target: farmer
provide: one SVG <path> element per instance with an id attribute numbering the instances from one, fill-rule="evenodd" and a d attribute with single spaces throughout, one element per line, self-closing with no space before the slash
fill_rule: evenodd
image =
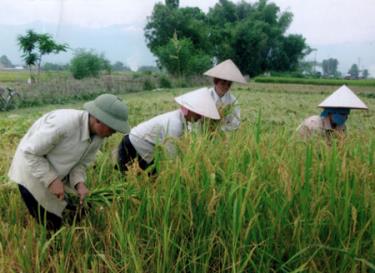
<path id="1" fill-rule="evenodd" d="M 169 154 L 173 155 L 175 146 L 171 140 L 182 136 L 186 127 L 186 122 L 195 122 L 204 117 L 220 120 L 220 117 L 214 102 L 207 88 L 202 88 L 175 98 L 175 101 L 180 105 L 180 109 L 159 115 L 138 125 L 131 130 L 129 134 L 124 136 L 118 148 L 118 166 L 121 172 L 126 172 L 128 169 L 128 165 L 137 160 L 140 168 L 146 170 L 149 166 L 153 165 L 154 153 L 153 155 L 155 144 L 164 144 Z M 153 169 L 151 173 L 156 173 Z"/>
<path id="2" fill-rule="evenodd" d="M 348 118 L 351 109 L 369 109 L 347 86 L 343 85 L 321 103 L 317 106 L 323 108 L 320 116 L 316 115 L 309 117 L 302 122 L 297 129 L 300 136 L 306 139 L 316 134 L 323 136 L 330 137 L 334 133 L 342 136 L 346 129 L 345 123 Z"/>
<path id="3" fill-rule="evenodd" d="M 230 89 L 232 82 L 238 82 L 236 83 L 246 84 L 246 81 L 237 66 L 233 62 L 233 61 L 229 59 L 208 70 L 203 74 L 213 78 L 214 87 L 210 89 L 210 94 L 214 100 L 221 117 L 221 129 L 225 131 L 229 131 L 234 130 L 238 128 L 240 124 L 240 107 L 238 106 L 237 99 L 231 94 Z"/>
<path id="4" fill-rule="evenodd" d="M 111 136 L 116 131 L 124 133 L 129 132 L 127 106 L 116 96 L 109 94 L 102 94 L 94 100 L 84 104 L 85 111 L 69 109 L 55 110 L 44 115 L 35 122 L 22 139 L 18 146 L 8 174 L 10 179 L 17 183 L 23 200 L 32 216 L 40 223 L 45 225 L 50 230 L 58 230 L 62 224 L 62 213 L 67 205 L 64 194 L 70 191 L 79 195 L 81 205 L 88 191 L 85 184 L 86 168 L 95 158 L 96 153 L 102 144 L 104 138 Z"/>

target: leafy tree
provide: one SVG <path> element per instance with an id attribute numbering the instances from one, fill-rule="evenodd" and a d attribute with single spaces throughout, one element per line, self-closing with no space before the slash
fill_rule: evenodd
<path id="1" fill-rule="evenodd" d="M 357 64 L 353 64 L 348 72 L 349 75 L 350 73 L 351 78 L 354 79 L 358 79 L 359 75 L 359 71 L 360 72 Z"/>
<path id="2" fill-rule="evenodd" d="M 212 45 L 214 58 L 215 56 L 220 62 L 227 58 L 232 58 L 239 66 L 240 70 L 251 76 L 259 74 L 269 70 L 281 71 L 298 70 L 298 64 L 310 50 L 304 39 L 301 35 L 290 35 L 286 36 L 285 33 L 292 21 L 293 15 L 289 12 L 280 12 L 280 8 L 275 3 L 270 3 L 266 0 L 261 0 L 252 5 L 243 1 L 237 4 L 234 4 L 227 0 L 220 0 L 209 12 L 207 16 L 211 31 L 209 39 Z"/>
<path id="3" fill-rule="evenodd" d="M 70 70 L 74 78 L 79 79 L 90 77 L 98 77 L 101 71 L 106 71 L 110 74 L 110 65 L 109 61 L 105 58 L 103 54 L 99 55 L 92 51 L 87 51 L 83 49 L 78 49 L 75 53 L 73 58 L 70 64 Z"/>
<path id="4" fill-rule="evenodd" d="M 168 72 L 175 76 L 182 77 L 186 75 L 191 75 L 195 73 L 201 73 L 207 69 L 211 66 L 211 60 L 209 56 L 195 49 L 193 45 L 191 40 L 186 38 L 178 39 L 176 33 L 174 36 L 165 46 L 159 47 L 158 52 L 159 60 L 158 60 L 161 66 L 166 68 Z"/>
<path id="5" fill-rule="evenodd" d="M 322 64 L 323 74 L 326 77 L 333 76 L 337 76 L 337 68 L 339 63 L 337 59 L 332 58 L 328 58 L 330 59 L 323 60 Z"/>
<path id="6" fill-rule="evenodd" d="M 207 38 L 209 33 L 208 27 L 206 23 L 206 15 L 198 8 L 179 8 L 167 1 L 166 5 L 159 3 L 155 5 L 151 17 L 149 17 L 145 29 L 145 35 L 147 44 L 153 54 L 158 57 L 158 64 L 174 75 L 178 74 L 183 75 L 190 73 L 191 67 L 187 67 L 188 58 L 184 57 L 189 52 L 188 54 L 197 54 L 201 57 L 204 56 L 210 58 L 208 53 L 210 49 L 209 42 Z M 189 57 L 200 58 L 192 55 Z M 195 62 L 191 61 L 190 65 Z M 174 69 L 180 67 L 176 70 Z"/>
<path id="7" fill-rule="evenodd" d="M 118 61 L 116 62 L 112 65 L 112 70 L 115 71 L 131 71 L 131 69 L 127 66 L 125 66 L 122 62 Z"/>
<path id="8" fill-rule="evenodd" d="M 40 73 L 40 69 L 42 60 L 42 56 L 50 54 L 52 53 L 57 54 L 60 52 L 65 52 L 68 48 L 67 44 L 59 44 L 55 42 L 51 36 L 52 35 L 46 34 L 39 34 L 38 41 L 38 45 L 39 53 L 37 66 L 38 68 L 38 74 Z"/>
<path id="9" fill-rule="evenodd" d="M 364 69 L 362 73 L 363 78 L 366 79 L 369 77 L 369 73 L 368 69 Z"/>
<path id="10" fill-rule="evenodd" d="M 165 2 L 167 7 L 174 8 L 178 8 L 179 6 L 179 0 L 166 0 Z"/>
<path id="11" fill-rule="evenodd" d="M 33 80 L 32 69 L 33 66 L 37 66 L 38 75 L 39 75 L 41 66 L 42 58 L 45 55 L 53 53 L 57 54 L 62 51 L 65 52 L 68 48 L 68 44 L 59 44 L 54 41 L 52 37 L 48 34 L 38 34 L 32 30 L 28 30 L 25 35 L 19 35 L 17 39 L 18 40 L 18 44 L 23 54 L 22 56 L 26 64 L 29 68 L 31 80 L 32 78 Z"/>
<path id="12" fill-rule="evenodd" d="M 15 67 L 13 65 L 6 55 L 2 55 L 0 58 L 0 64 L 1 64 L 6 68 L 11 68 Z"/>
<path id="13" fill-rule="evenodd" d="M 159 3 L 155 5 L 152 14 L 148 19 L 145 29 L 145 35 L 147 44 L 151 51 L 158 58 L 159 64 L 166 68 L 171 74 L 177 71 L 169 68 L 177 65 L 173 58 L 173 36 L 175 32 L 182 47 L 180 54 L 188 50 L 191 58 L 179 58 L 180 74 L 191 73 L 188 62 L 192 63 L 191 59 L 202 60 L 199 64 L 203 67 L 206 59 L 221 61 L 230 58 L 234 60 L 242 71 L 251 76 L 270 70 L 277 70 L 281 71 L 294 70 L 298 69 L 298 64 L 310 50 L 304 38 L 300 35 L 285 35 L 293 17 L 290 12 L 281 12 L 277 5 L 264 0 L 252 4 L 242 1 L 236 4 L 228 0 L 219 0 L 219 2 L 205 14 L 199 8 L 180 8 L 167 0 L 166 5 Z M 200 73 L 200 69 L 193 72 Z"/>

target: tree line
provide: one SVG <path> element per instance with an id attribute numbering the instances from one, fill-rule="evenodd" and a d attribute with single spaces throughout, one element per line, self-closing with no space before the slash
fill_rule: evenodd
<path id="1" fill-rule="evenodd" d="M 166 0 L 165 3 L 156 3 L 145 27 L 145 36 L 147 44 L 150 50 L 157 58 L 158 65 L 175 76 L 198 74 L 212 66 L 212 60 L 221 61 L 230 58 L 237 64 L 243 73 L 253 76 L 269 71 L 293 71 L 297 69 L 300 60 L 312 51 L 307 44 L 303 36 L 296 34 L 285 34 L 292 21 L 293 17 L 291 12 L 282 12 L 276 4 L 263 0 L 251 4 L 244 1 L 234 3 L 228 0 L 221 0 L 213 7 L 206 14 L 197 7 L 179 7 L 179 0 Z"/>
<path id="2" fill-rule="evenodd" d="M 195 7 L 180 7 L 179 0 L 165 0 L 165 2 L 155 4 L 152 13 L 148 18 L 144 31 L 147 46 L 157 59 L 158 69 L 163 70 L 176 77 L 182 77 L 200 74 L 209 68 L 215 63 L 230 58 L 236 63 L 244 74 L 254 76 L 267 72 L 282 72 L 305 71 L 308 75 L 321 76 L 316 70 L 316 66 L 321 66 L 324 77 L 341 77 L 337 70 L 338 63 L 336 59 L 331 58 L 320 63 L 303 61 L 304 57 L 317 49 L 310 48 L 301 34 L 285 34 L 293 19 L 293 13 L 286 11 L 281 11 L 277 5 L 266 0 L 260 0 L 252 4 L 243 1 L 236 3 L 226 0 L 221 0 L 206 13 Z M 49 63 L 44 64 L 43 69 L 48 70 L 70 70 L 75 78 L 96 77 L 103 71 L 130 71 L 129 67 L 120 62 L 112 64 L 105 58 L 104 54 L 97 54 L 94 50 L 77 49 L 69 65 L 60 65 Z M 32 68 L 37 67 L 37 76 L 41 70 L 42 56 L 53 53 L 66 52 L 70 47 L 66 44 L 60 44 L 53 40 L 50 35 L 37 33 L 32 30 L 28 30 L 25 35 L 18 36 L 18 44 L 23 54 L 23 58 L 30 71 L 31 78 L 35 78 Z M 368 78 L 368 69 L 361 71 L 355 63 L 347 73 L 354 79 L 361 77 Z M 1 56 L 0 61 L 6 67 L 12 66 L 6 56 Z M 139 69 L 148 70 L 147 66 Z"/>

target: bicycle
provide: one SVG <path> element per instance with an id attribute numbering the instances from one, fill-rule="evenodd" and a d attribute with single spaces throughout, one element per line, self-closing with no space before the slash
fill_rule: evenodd
<path id="1" fill-rule="evenodd" d="M 20 104 L 21 100 L 21 97 L 19 93 L 13 89 L 6 87 L 7 88 L 0 87 L 0 111 L 8 111 L 8 110 L 16 108 Z"/>

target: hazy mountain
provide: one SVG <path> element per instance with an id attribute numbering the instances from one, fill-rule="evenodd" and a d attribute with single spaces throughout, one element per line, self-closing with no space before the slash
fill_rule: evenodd
<path id="1" fill-rule="evenodd" d="M 25 33 L 27 29 L 32 29 L 38 32 L 46 32 L 51 34 L 59 43 L 68 43 L 72 49 L 82 48 L 93 49 L 99 53 L 103 53 L 111 62 L 120 61 L 134 69 L 142 65 L 155 65 L 155 59 L 146 46 L 143 31 L 143 26 L 136 26 L 116 25 L 109 27 L 99 29 L 93 28 L 87 28 L 65 25 L 54 25 L 38 22 L 32 24 L 13 26 L 15 25 L 0 25 L 0 55 L 6 55 L 13 64 L 22 64 L 21 54 L 18 48 L 16 37 L 21 34 Z M 330 58 L 336 58 L 339 62 L 339 69 L 344 75 L 348 71 L 351 65 L 355 63 L 360 65 L 360 69 L 369 69 L 371 77 L 375 77 L 375 40 L 374 42 L 360 43 L 333 44 L 327 45 L 310 45 L 318 51 L 312 53 L 307 59 L 321 61 Z M 46 56 L 44 61 L 60 63 L 68 63 L 72 56 L 72 50 L 67 53 Z"/>

